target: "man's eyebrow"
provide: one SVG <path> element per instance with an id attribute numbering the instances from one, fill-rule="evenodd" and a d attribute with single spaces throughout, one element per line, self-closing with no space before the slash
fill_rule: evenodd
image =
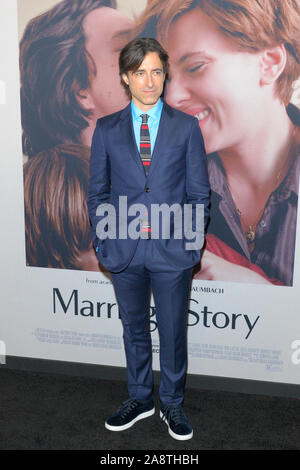
<path id="1" fill-rule="evenodd" d="M 140 67 L 134 71 L 133 70 L 133 74 L 135 72 L 141 71 L 145 71 L 145 69 L 141 67 Z M 154 71 L 163 71 L 163 68 L 158 68 L 160 67 L 150 70 L 153 72 Z"/>

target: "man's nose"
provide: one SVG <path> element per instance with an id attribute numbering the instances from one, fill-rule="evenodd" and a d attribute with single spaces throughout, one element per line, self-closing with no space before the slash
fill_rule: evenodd
<path id="1" fill-rule="evenodd" d="M 153 77 L 151 73 L 147 74 L 147 86 L 150 88 L 154 87 L 153 86 Z"/>

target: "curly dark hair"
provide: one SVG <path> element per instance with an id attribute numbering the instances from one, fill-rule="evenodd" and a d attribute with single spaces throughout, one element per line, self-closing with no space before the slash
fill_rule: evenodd
<path id="1" fill-rule="evenodd" d="M 83 22 L 88 13 L 103 6 L 116 8 L 116 0 L 63 0 L 48 11 L 32 19 L 28 24 L 20 43 L 21 104 L 21 112 L 23 132 L 23 153 L 31 157 L 42 151 L 53 147 L 58 144 L 80 142 L 80 134 L 83 129 L 88 126 L 87 118 L 91 112 L 83 108 L 78 102 L 76 95 L 79 90 L 88 88 L 90 74 L 96 74 L 96 68 L 92 59 L 85 49 L 85 39 L 83 27 Z"/>
<path id="2" fill-rule="evenodd" d="M 25 211 L 26 261 L 28 266 L 33 266 L 72 269 L 81 269 L 81 254 L 92 247 L 92 240 L 86 199 L 88 187 L 90 148 L 79 144 L 63 144 L 41 152 L 26 162 L 24 166 L 24 193 Z"/>

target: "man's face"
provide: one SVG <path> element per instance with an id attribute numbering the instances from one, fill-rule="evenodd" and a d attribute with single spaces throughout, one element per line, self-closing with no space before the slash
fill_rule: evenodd
<path id="1" fill-rule="evenodd" d="M 159 99 L 163 91 L 165 76 L 162 63 L 157 52 L 149 52 L 144 58 L 138 69 L 135 71 L 130 71 L 126 74 L 123 74 L 122 78 L 129 87 L 134 104 L 140 109 L 145 112 L 153 107 Z"/>
<path id="2" fill-rule="evenodd" d="M 89 13 L 84 20 L 85 48 L 90 55 L 96 67 L 96 75 L 90 73 L 90 86 L 87 92 L 86 107 L 92 109 L 95 119 L 112 113 L 117 111 L 128 104 L 128 98 L 120 82 L 118 67 L 118 59 L 120 51 L 128 41 L 130 29 L 133 27 L 133 22 L 124 16 L 118 11 L 108 7 L 101 7 Z"/>

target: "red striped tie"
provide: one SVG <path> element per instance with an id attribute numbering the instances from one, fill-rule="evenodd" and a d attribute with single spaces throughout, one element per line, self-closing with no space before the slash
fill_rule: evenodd
<path id="1" fill-rule="evenodd" d="M 148 117 L 150 117 L 146 114 L 142 114 L 141 116 L 142 118 L 142 122 L 140 130 L 140 154 L 142 162 L 145 171 L 146 177 L 148 174 L 151 162 L 151 146 L 149 129 L 148 124 Z"/>
<path id="2" fill-rule="evenodd" d="M 140 154 L 142 162 L 145 172 L 146 176 L 148 175 L 151 162 L 151 146 L 149 129 L 148 124 L 148 114 L 141 114 L 142 122 L 140 130 Z M 146 218 L 143 222 L 141 229 L 141 234 L 142 238 L 151 239 L 151 228 L 148 219 L 148 212 Z"/>

